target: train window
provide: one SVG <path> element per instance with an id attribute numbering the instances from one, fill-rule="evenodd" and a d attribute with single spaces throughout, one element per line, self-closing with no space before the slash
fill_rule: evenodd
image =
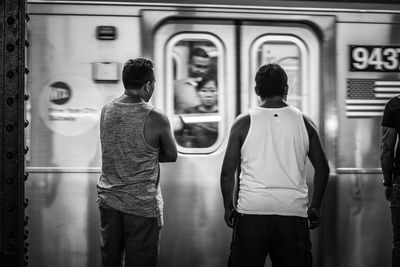
<path id="1" fill-rule="evenodd" d="M 281 65 L 288 75 L 289 91 L 287 102 L 303 111 L 307 106 L 307 94 L 305 91 L 307 90 L 306 81 L 304 77 L 305 64 L 307 59 L 307 49 L 301 40 L 296 37 L 287 35 L 265 35 L 256 40 L 251 48 L 252 54 L 253 77 L 254 77 L 259 67 L 268 63 L 276 63 Z M 254 98 L 253 103 L 255 104 L 257 100 Z"/>
<path id="2" fill-rule="evenodd" d="M 167 96 L 172 104 L 168 110 L 172 117 L 175 138 L 180 152 L 185 153 L 210 153 L 216 150 L 220 146 L 222 135 L 222 112 L 224 104 L 223 95 L 224 88 L 221 79 L 223 56 L 222 44 L 217 38 L 209 34 L 183 33 L 175 36 L 169 41 L 166 47 L 166 69 L 169 92 L 167 92 Z"/>

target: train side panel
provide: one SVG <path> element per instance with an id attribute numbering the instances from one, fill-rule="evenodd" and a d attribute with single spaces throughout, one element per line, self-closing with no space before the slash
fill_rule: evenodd
<path id="1" fill-rule="evenodd" d="M 339 128 L 338 141 L 338 168 L 336 229 L 337 246 L 335 250 L 339 266 L 375 266 L 380 265 L 389 266 L 391 262 L 392 237 L 389 204 L 385 199 L 379 160 L 380 142 L 381 131 L 380 127 L 381 117 L 385 103 L 392 97 L 399 94 L 398 85 L 399 73 L 398 50 L 400 38 L 394 33 L 400 29 L 397 24 L 391 23 L 399 18 L 395 16 L 388 16 L 386 21 L 375 21 L 370 17 L 361 17 L 356 21 L 339 21 L 337 25 L 338 32 L 337 41 L 338 73 L 337 71 Z M 387 54 L 393 54 L 393 59 L 388 59 Z"/>
<path id="2" fill-rule="evenodd" d="M 287 7 L 221 6 L 131 3 L 39 2 L 30 3 L 28 66 L 31 71 L 26 82 L 31 98 L 26 110 L 31 122 L 26 135 L 30 148 L 27 165 L 30 175 L 26 185 L 26 193 L 29 200 L 29 260 L 31 266 L 99 266 L 100 253 L 99 216 L 96 200 L 96 183 L 100 174 L 101 158 L 99 139 L 99 121 L 101 106 L 124 92 L 121 77 L 122 64 L 129 58 L 148 57 L 154 61 L 157 80 L 155 93 L 151 101 L 168 115 L 174 128 L 174 120 L 179 114 L 188 123 L 198 122 L 217 123 L 218 137 L 211 146 L 194 148 L 189 142 L 178 143 L 179 157 L 176 163 L 161 164 L 161 181 L 165 204 L 165 225 L 162 232 L 160 266 L 226 266 L 232 230 L 225 226 L 219 182 L 219 174 L 230 126 L 237 115 L 258 103 L 253 91 L 255 72 L 260 65 L 270 61 L 282 63 L 290 78 L 289 103 L 298 107 L 316 123 L 327 152 L 332 174 L 323 207 L 324 221 L 320 228 L 312 233 L 315 266 L 370 267 L 390 265 L 391 237 L 390 213 L 383 192 L 379 162 L 380 117 L 389 92 L 398 92 L 400 41 L 398 35 L 400 18 L 396 11 L 346 9 L 344 4 L 336 10 L 305 6 Z M 194 45 L 206 49 L 212 57 L 218 82 L 218 112 L 204 116 L 186 116 L 177 112 L 174 105 L 174 81 L 187 75 L 187 54 Z M 312 192 L 313 171 L 310 166 L 307 178 Z"/>
<path id="3" fill-rule="evenodd" d="M 122 93 L 120 78 L 121 64 L 128 58 L 141 56 L 139 18 L 134 16 L 126 17 L 79 15 L 63 15 L 51 14 L 31 14 L 28 33 L 31 46 L 29 50 L 28 63 L 31 71 L 27 86 L 31 97 L 30 102 L 31 126 L 29 134 L 30 150 L 27 165 L 30 170 L 30 178 L 26 184 L 26 192 L 31 204 L 28 209 L 30 218 L 29 227 L 30 232 L 29 237 L 29 261 L 31 266 L 99 266 L 99 216 L 96 201 L 96 184 L 101 164 L 99 138 L 99 120 L 100 110 L 103 104 Z M 115 26 L 118 30 L 115 40 L 96 40 L 97 27 L 102 25 Z"/>

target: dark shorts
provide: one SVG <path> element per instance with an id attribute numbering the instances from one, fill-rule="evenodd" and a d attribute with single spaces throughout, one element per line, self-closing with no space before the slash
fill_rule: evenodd
<path id="1" fill-rule="evenodd" d="M 147 218 L 124 213 L 111 208 L 100 206 L 101 236 L 101 257 L 102 267 L 121 267 L 124 260 L 125 266 L 146 267 L 154 267 L 158 265 L 159 249 L 159 242 L 161 229 L 158 225 L 158 218 Z"/>
<path id="2" fill-rule="evenodd" d="M 292 216 L 268 215 L 254 215 L 238 214 L 235 222 L 231 250 L 228 267 L 263 267 L 268 254 L 274 267 L 312 267 L 311 241 L 308 227 L 307 218 Z"/>

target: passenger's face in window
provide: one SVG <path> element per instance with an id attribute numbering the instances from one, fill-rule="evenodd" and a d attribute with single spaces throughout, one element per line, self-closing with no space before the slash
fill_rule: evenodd
<path id="1" fill-rule="evenodd" d="M 201 101 L 201 104 L 206 107 L 211 107 L 216 105 L 217 103 L 217 87 L 215 81 L 211 80 L 206 83 L 205 83 L 203 87 L 199 89 L 198 93 Z"/>
<path id="2" fill-rule="evenodd" d="M 211 59 L 197 56 L 193 56 L 192 58 L 192 62 L 190 64 L 189 71 L 190 77 L 201 77 L 203 76 L 209 71 L 211 63 Z"/>

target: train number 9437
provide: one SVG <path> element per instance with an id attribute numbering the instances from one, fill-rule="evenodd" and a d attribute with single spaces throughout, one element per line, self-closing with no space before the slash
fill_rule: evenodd
<path id="1" fill-rule="evenodd" d="M 385 72 L 400 72 L 400 46 L 360 46 L 350 45 L 350 71 L 362 71 Z"/>

